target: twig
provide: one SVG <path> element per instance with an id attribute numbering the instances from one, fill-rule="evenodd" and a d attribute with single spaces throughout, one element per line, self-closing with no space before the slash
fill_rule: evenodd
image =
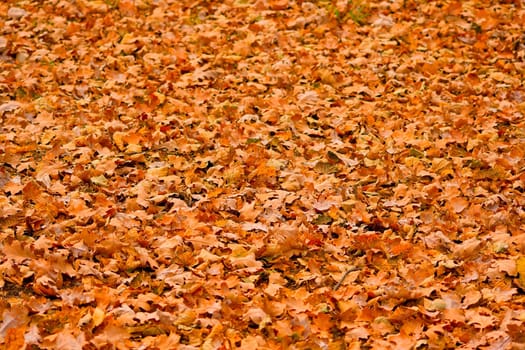
<path id="1" fill-rule="evenodd" d="M 345 279 L 348 275 L 350 273 L 354 271 L 360 270 L 356 267 L 354 266 L 350 268 L 343 274 L 343 275 L 339 282 L 335 285 L 333 289 L 336 290 L 340 287 Z"/>

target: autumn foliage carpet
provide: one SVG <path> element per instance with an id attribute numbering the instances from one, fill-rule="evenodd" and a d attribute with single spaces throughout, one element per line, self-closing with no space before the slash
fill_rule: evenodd
<path id="1" fill-rule="evenodd" d="M 523 1 L 445 1 L 387 0 L 383 1 L 275 0 L 178 1 L 172 0 L 12 0 L 0 2 L 0 348 L 9 349 L 525 349 L 525 86 L 525 11 Z"/>

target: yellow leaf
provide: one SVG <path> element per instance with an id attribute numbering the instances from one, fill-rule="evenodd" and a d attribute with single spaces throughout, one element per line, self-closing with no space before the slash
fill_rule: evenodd
<path id="1" fill-rule="evenodd" d="M 179 326 L 180 325 L 188 326 L 192 324 L 195 320 L 197 315 L 196 314 L 194 310 L 186 310 L 180 314 L 178 318 L 175 322 L 175 325 Z"/>
<path id="2" fill-rule="evenodd" d="M 525 256 L 522 256 L 518 258 L 516 262 L 516 270 L 519 275 L 518 274 L 518 279 L 521 285 L 524 286 L 525 286 Z"/>
<path id="3" fill-rule="evenodd" d="M 131 33 L 126 33 L 122 38 L 120 43 L 124 45 L 129 44 L 131 44 L 137 41 L 137 38 Z"/>
<path id="4" fill-rule="evenodd" d="M 115 132 L 113 135 L 113 141 L 114 143 L 120 151 L 123 151 L 125 148 L 124 141 L 123 139 L 125 135 L 123 132 Z"/>
<path id="5" fill-rule="evenodd" d="M 165 166 L 161 167 L 154 167 L 150 168 L 147 170 L 147 174 L 153 177 L 164 177 L 168 175 L 169 171 L 169 166 Z"/>
<path id="6" fill-rule="evenodd" d="M 338 307 L 341 312 L 341 313 L 345 313 L 346 311 L 351 310 L 356 308 L 356 305 L 354 301 L 350 301 L 340 300 L 337 303 Z"/>
<path id="7" fill-rule="evenodd" d="M 86 4 L 91 11 L 99 13 L 106 13 L 108 10 L 108 5 L 103 1 L 97 0 L 93 0 L 95 1 L 90 1 Z"/>
<path id="8" fill-rule="evenodd" d="M 99 326 L 104 320 L 105 318 L 105 312 L 101 309 L 97 307 L 94 311 L 93 313 L 92 320 L 95 327 Z"/>
<path id="9" fill-rule="evenodd" d="M 153 95 L 155 95 L 158 100 L 161 105 L 165 102 L 166 98 L 167 97 L 163 94 L 158 92 L 154 92 Z"/>
<path id="10" fill-rule="evenodd" d="M 142 148 L 141 145 L 137 144 L 129 144 L 126 149 L 126 153 L 138 153 L 142 152 Z"/>
<path id="11" fill-rule="evenodd" d="M 212 329 L 210 333 L 207 338 L 208 339 L 213 339 L 219 336 L 220 336 L 223 331 L 223 327 L 222 323 L 217 323 Z"/>
<path id="12" fill-rule="evenodd" d="M 104 175 L 101 175 L 93 177 L 90 179 L 93 184 L 100 186 L 106 186 L 108 185 L 108 181 L 106 177 Z"/>

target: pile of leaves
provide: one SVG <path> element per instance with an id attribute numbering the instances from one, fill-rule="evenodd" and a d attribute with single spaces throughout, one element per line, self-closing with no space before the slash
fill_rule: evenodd
<path id="1" fill-rule="evenodd" d="M 521 1 L 459 1 L 201 0 L 10 0 L 0 2 L 0 343 L 7 349 L 93 349 L 98 348 L 201 349 L 358 349 L 362 348 L 433 349 L 520 349 L 525 347 L 525 89 L 523 84 L 525 68 L 525 10 Z"/>

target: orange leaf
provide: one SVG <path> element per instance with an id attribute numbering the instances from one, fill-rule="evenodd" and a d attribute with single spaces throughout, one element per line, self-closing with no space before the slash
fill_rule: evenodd
<path id="1" fill-rule="evenodd" d="M 455 213 L 459 213 L 463 211 L 464 209 L 468 207 L 469 203 L 465 198 L 461 197 L 455 197 L 449 200 L 449 201 Z"/>

